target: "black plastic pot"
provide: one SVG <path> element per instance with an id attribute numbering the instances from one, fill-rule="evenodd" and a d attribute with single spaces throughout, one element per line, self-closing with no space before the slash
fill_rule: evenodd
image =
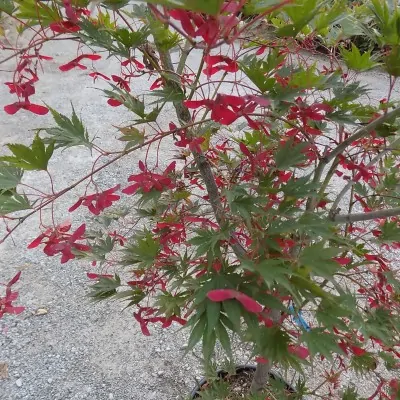
<path id="1" fill-rule="evenodd" d="M 193 399 L 200 398 L 201 389 L 207 382 L 206 378 L 203 378 L 193 390 L 191 393 L 190 398 Z M 283 380 L 281 376 L 271 371 L 270 374 L 270 378 L 275 380 L 279 380 L 285 383 L 288 392 L 295 393 L 295 389 Z M 239 374 L 246 371 L 255 371 L 256 367 L 251 365 L 240 365 L 236 367 L 236 373 Z M 222 379 L 228 375 L 227 371 L 221 370 L 217 372 L 217 376 Z"/>

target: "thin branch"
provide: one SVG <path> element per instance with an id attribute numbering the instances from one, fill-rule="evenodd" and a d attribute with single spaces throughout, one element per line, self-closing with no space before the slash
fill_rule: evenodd
<path id="1" fill-rule="evenodd" d="M 336 198 L 331 207 L 331 214 L 335 213 L 337 209 L 340 202 L 346 194 L 356 183 L 353 179 L 349 181 L 348 182 Z M 380 153 L 375 156 L 366 166 L 368 168 L 372 167 L 374 165 L 386 155 L 392 149 L 385 149 Z M 391 143 L 391 148 L 399 144 L 400 144 L 400 137 Z"/>
<path id="2" fill-rule="evenodd" d="M 186 40 L 186 41 L 183 48 L 181 52 L 181 55 L 178 66 L 177 67 L 176 73 L 179 75 L 181 75 L 185 67 L 188 56 L 193 49 L 193 47 L 190 41 Z"/>
<path id="3" fill-rule="evenodd" d="M 26 47 L 16 51 L 11 55 L 1 60 L 0 61 L 0 65 L 5 63 L 6 62 L 23 53 L 30 49 L 41 45 L 45 43 L 46 42 L 53 40 L 62 34 L 57 34 L 52 37 L 47 37 L 43 39 L 33 43 Z M 72 38 L 67 38 L 70 39 Z"/>
<path id="4" fill-rule="evenodd" d="M 178 130 L 174 129 L 163 133 L 138 145 L 120 153 L 119 155 L 113 158 L 84 176 L 74 183 L 58 192 L 53 196 L 51 196 L 48 200 L 44 201 L 37 207 L 27 214 L 22 217 L 18 218 L 18 223 L 11 229 L 7 233 L 4 237 L 0 239 L 0 244 L 4 242 L 13 232 L 29 218 L 71 190 L 86 180 L 91 178 L 93 175 L 102 170 L 129 154 L 135 151 L 173 134 Z M 192 127 L 200 124 L 205 121 L 200 121 L 198 122 L 193 122 L 182 127 L 183 129 Z"/>
<path id="5" fill-rule="evenodd" d="M 352 223 L 362 221 L 366 221 L 376 219 L 380 219 L 387 218 L 400 215 L 400 207 L 396 207 L 398 208 L 379 210 L 370 212 L 350 214 L 338 214 L 332 217 L 333 221 L 340 224 L 343 223 Z"/>
<path id="6" fill-rule="evenodd" d="M 400 116 L 400 106 L 391 111 L 387 113 L 376 119 L 367 125 L 363 127 L 356 132 L 338 145 L 336 148 L 325 157 L 325 165 L 331 161 L 338 155 L 342 153 L 352 143 L 366 136 L 377 128 L 384 124 L 388 120 L 396 118 Z"/>

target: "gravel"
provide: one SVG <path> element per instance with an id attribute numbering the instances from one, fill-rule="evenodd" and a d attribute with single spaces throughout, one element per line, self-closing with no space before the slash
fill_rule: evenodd
<path id="1" fill-rule="evenodd" d="M 109 399 L 120 400 L 184 399 L 203 373 L 197 356 L 183 354 L 188 334 L 175 327 L 165 330 L 153 326 L 150 338 L 143 336 L 129 309 L 122 312 L 123 304 L 116 302 L 90 303 L 86 295 L 88 281 L 84 272 L 92 268 L 86 263 L 75 261 L 62 266 L 58 259 L 44 256 L 40 250 L 25 250 L 27 245 L 38 233 L 39 220 L 33 217 L 5 243 L 0 246 L 0 282 L 6 281 L 19 270 L 23 271 L 19 288 L 20 296 L 19 303 L 28 307 L 21 315 L 0 320 L 0 361 L 8 364 L 10 378 L 0 382 L 0 400 L 71 400 L 80 399 L 103 400 Z M 45 63 L 45 73 L 37 89 L 36 101 L 41 99 L 60 112 L 70 115 L 70 100 L 84 120 L 90 134 L 98 137 L 103 148 L 116 149 L 115 130 L 112 125 L 127 122 L 131 117 L 125 110 L 108 107 L 85 73 L 74 71 L 61 75 L 57 65 L 70 60 L 74 50 L 71 44 L 47 44 L 42 53 L 54 56 L 56 61 Z M 94 159 L 85 148 L 57 152 L 49 168 L 56 172 L 55 188 L 62 188 L 89 171 Z M 20 112 L 13 116 L 7 116 L 3 113 L 0 119 L 0 145 L 10 142 L 31 142 L 33 127 L 50 125 L 50 117 L 39 117 L 26 112 Z M 136 154 L 115 164 L 99 175 L 99 184 L 111 187 L 120 181 L 120 176 L 127 176 L 137 168 Z M 74 223 L 80 223 L 84 217 L 75 213 L 71 215 L 66 211 L 83 188 L 78 188 L 65 196 L 58 202 L 54 211 L 57 222 L 71 217 Z M 385 75 L 377 71 L 363 75 L 363 82 L 373 88 L 371 96 L 375 101 L 386 96 Z M 0 71 L 0 108 L 12 101 L 2 83 L 10 79 L 10 73 Z M 45 187 L 49 183 L 39 174 L 26 174 L 25 182 Z M 116 72 L 106 59 L 96 63 L 97 70 L 108 74 Z M 144 77 L 135 81 L 134 94 L 140 94 L 149 85 Z M 166 141 L 160 150 L 163 162 L 168 163 L 169 152 Z M 161 119 L 166 122 L 170 120 L 171 109 L 165 108 Z M 196 65 L 200 53 L 193 52 L 189 63 Z M 399 98 L 399 85 L 394 88 L 394 96 Z M 154 148 L 149 157 L 155 161 L 156 153 Z M 245 353 L 239 352 L 239 358 L 244 359 Z M 359 379 L 351 376 L 349 380 Z"/>

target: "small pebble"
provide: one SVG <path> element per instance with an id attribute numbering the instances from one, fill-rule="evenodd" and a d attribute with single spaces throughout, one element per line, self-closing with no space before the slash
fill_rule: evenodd
<path id="1" fill-rule="evenodd" d="M 114 396 L 111 392 L 108 397 L 110 400 L 114 399 Z"/>
<path id="2" fill-rule="evenodd" d="M 22 379 L 20 378 L 15 381 L 17 382 L 15 382 L 17 387 L 22 387 Z"/>
<path id="3" fill-rule="evenodd" d="M 164 371 L 159 371 L 157 372 L 158 376 L 163 376 L 164 375 Z"/>
<path id="4" fill-rule="evenodd" d="M 47 380 L 50 385 L 53 381 L 53 380 L 54 379 L 50 378 Z"/>

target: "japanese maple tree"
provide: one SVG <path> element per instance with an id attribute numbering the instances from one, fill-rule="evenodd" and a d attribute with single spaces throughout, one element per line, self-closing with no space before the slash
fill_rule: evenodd
<path id="1" fill-rule="evenodd" d="M 399 135 L 400 101 L 394 90 L 400 71 L 400 7 L 390 0 L 367 0 L 361 3 L 342 0 L 161 0 L 130 4 L 128 0 L 106 0 L 89 4 L 87 0 L 25 1 L 0 0 L 0 10 L 16 20 L 29 42 L 23 49 L 4 42 L 1 63 L 15 59 L 15 70 L 3 84 L 2 97 L 9 97 L 1 118 L 18 113 L 52 114 L 54 126 L 37 129 L 30 145 L 9 144 L 0 159 L 0 213 L 5 241 L 34 214 L 50 215 L 51 224 L 44 217 L 30 246 L 64 263 L 77 258 L 92 265 L 90 295 L 95 299 L 125 299 L 144 335 L 150 335 L 152 323 L 166 328 L 175 323 L 189 327 L 188 352 L 200 341 L 205 363 L 210 361 L 218 342 L 230 359 L 234 360 L 231 339 L 252 345 L 252 358 L 257 364 L 249 396 L 261 399 L 272 366 L 301 373 L 293 394 L 277 386 L 278 398 L 360 398 L 352 387 L 342 388 L 341 380 L 350 370 L 370 377 L 376 384 L 367 399 L 397 399 L 400 395 L 398 372 L 400 364 L 400 282 L 395 250 L 400 249 Z M 88 84 L 105 83 L 104 102 L 115 110 L 116 120 L 121 106 L 133 115 L 132 123 L 122 126 L 115 122 L 125 147 L 104 148 L 73 108 L 70 116 L 61 114 L 36 95 L 35 88 L 46 77 L 41 65 L 56 62 L 61 80 L 64 74 L 87 73 Z M 68 187 L 56 191 L 54 184 L 60 171 L 48 164 L 54 153 L 81 145 L 97 157 L 92 169 Z M 376 101 L 368 97 L 369 88 L 361 84 L 358 72 L 378 66 L 388 74 L 387 97 Z M 130 175 L 103 189 L 96 181 L 98 175 L 123 157 L 138 166 Z M 77 51 L 63 64 L 45 54 L 46 43 L 60 39 L 75 42 Z M 19 273 L 7 283 L 0 301 L 0 315 L 21 313 L 24 308 L 13 305 L 18 294 L 10 289 L 19 280 Z M 43 171 L 51 183 L 49 192 L 24 184 L 24 171 Z M 56 202 L 68 212 L 79 213 L 83 221 L 74 227 L 68 222 L 55 220 L 53 207 Z M 162 144 L 170 150 L 169 161 L 157 152 L 155 164 L 148 160 L 149 148 Z M 76 203 L 64 204 L 61 197 L 84 182 Z M 362 51 L 351 41 L 354 35 L 368 36 L 372 48 Z M 97 66 L 107 57 L 120 71 L 111 74 Z M 146 93 L 138 93 L 134 80 L 148 76 Z M 312 382 L 305 380 L 305 370 L 318 362 Z M 176 112 L 166 121 L 161 111 L 168 108 Z"/>

